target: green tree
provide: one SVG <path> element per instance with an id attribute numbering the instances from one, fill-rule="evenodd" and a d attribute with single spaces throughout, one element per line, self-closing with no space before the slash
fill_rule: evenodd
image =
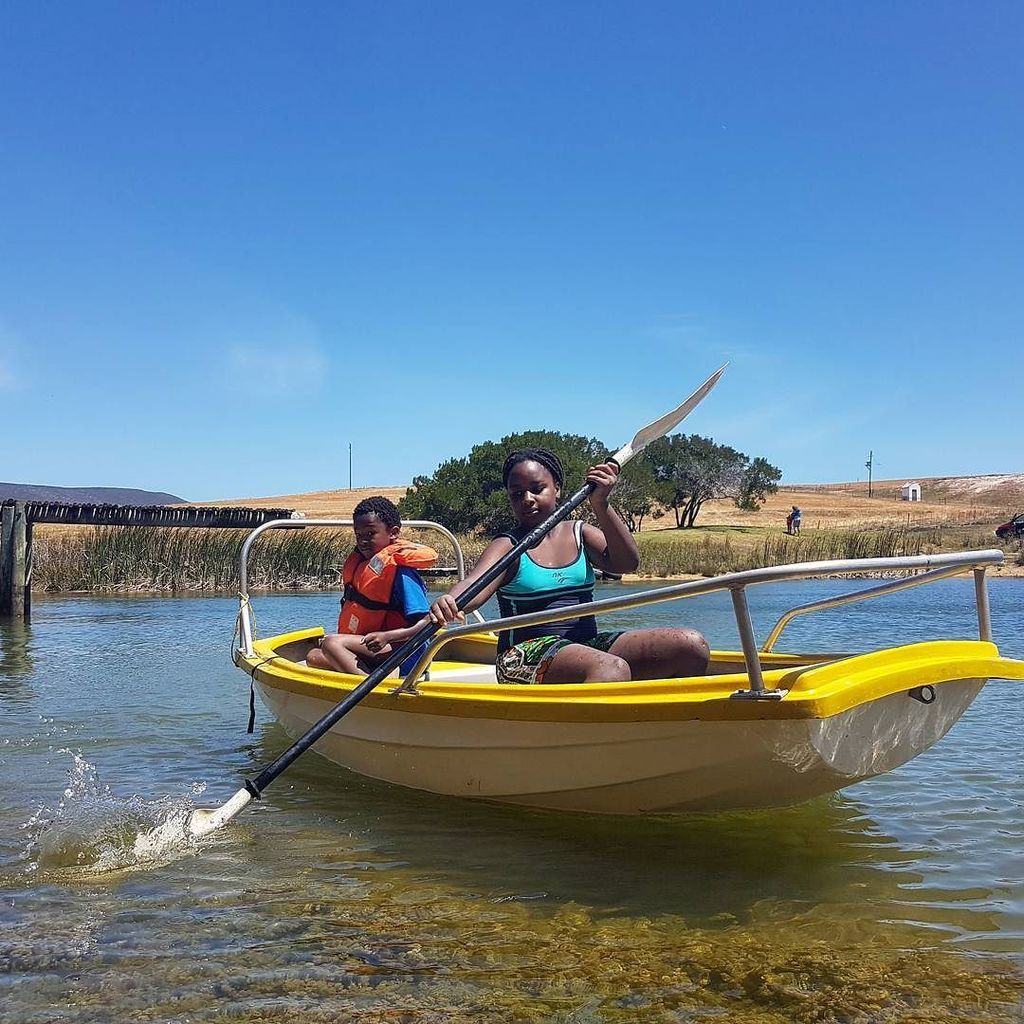
<path id="1" fill-rule="evenodd" d="M 736 500 L 737 506 L 743 509 L 756 510 L 760 508 L 769 494 L 777 493 L 778 483 L 782 476 L 781 470 L 769 463 L 762 456 L 753 460 L 745 470 L 741 481 L 740 492 Z"/>
<path id="2" fill-rule="evenodd" d="M 782 472 L 760 457 L 751 462 L 745 454 L 729 446 L 716 444 L 713 439 L 694 435 L 672 435 L 652 443 L 641 456 L 650 466 L 655 481 L 654 494 L 657 501 L 674 511 L 677 529 L 692 527 L 706 500 L 732 497 L 741 508 L 756 508 L 766 495 L 777 489 L 775 484 Z"/>
<path id="3" fill-rule="evenodd" d="M 611 497 L 611 504 L 622 517 L 631 533 L 637 533 L 641 528 L 643 519 L 648 515 L 656 513 L 657 501 L 657 483 L 651 463 L 641 457 L 632 460 L 623 470 Z"/>
<path id="4" fill-rule="evenodd" d="M 501 480 L 502 465 L 510 451 L 528 447 L 546 447 L 558 455 L 564 468 L 563 497 L 573 492 L 583 483 L 587 467 L 607 458 L 607 448 L 598 439 L 550 431 L 530 431 L 507 435 L 497 442 L 488 441 L 474 446 L 466 457 L 450 459 L 441 464 L 432 476 L 418 476 L 399 504 L 399 509 L 404 518 L 437 520 L 456 532 L 469 533 L 478 529 L 488 533 L 496 533 L 515 525 Z"/>

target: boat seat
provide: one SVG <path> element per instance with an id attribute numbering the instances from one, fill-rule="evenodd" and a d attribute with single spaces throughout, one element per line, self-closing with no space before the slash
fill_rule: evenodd
<path id="1" fill-rule="evenodd" d="M 493 664 L 480 664 L 445 661 L 432 661 L 429 671 L 429 681 L 437 682 L 496 683 L 495 668 Z"/>
<path id="2" fill-rule="evenodd" d="M 481 664 L 468 664 L 460 662 L 441 662 L 432 662 L 427 673 L 420 681 L 466 682 L 473 683 L 496 683 L 495 669 L 493 665 Z M 300 660 L 295 663 L 301 667 L 308 667 L 306 660 Z M 391 678 L 398 678 L 393 674 Z"/>

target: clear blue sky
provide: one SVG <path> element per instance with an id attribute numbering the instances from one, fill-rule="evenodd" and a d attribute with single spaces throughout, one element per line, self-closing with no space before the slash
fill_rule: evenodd
<path id="1" fill-rule="evenodd" d="M 0 15 L 0 479 L 38 484 L 140 486 L 199 500 L 347 487 L 349 442 L 353 444 L 355 486 L 402 484 L 482 440 L 537 427 L 595 435 L 615 447 L 674 404 L 728 357 L 731 369 L 686 427 L 778 464 L 789 482 L 864 479 L 868 450 L 875 451 L 875 478 L 1023 471 L 1020 436 L 1024 249 L 1024 6 L 1017 2 L 716 3 L 43 3 L 5 0 Z"/>

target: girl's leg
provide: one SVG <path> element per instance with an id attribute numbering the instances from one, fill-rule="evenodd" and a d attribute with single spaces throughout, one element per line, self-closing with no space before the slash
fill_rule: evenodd
<path id="1" fill-rule="evenodd" d="M 633 680 L 698 676 L 706 674 L 709 661 L 709 649 L 706 639 L 699 631 L 691 629 L 647 629 L 625 632 L 609 647 L 609 654 L 614 655 L 628 664 L 631 673 L 625 677 Z"/>
<path id="2" fill-rule="evenodd" d="M 573 643 L 558 650 L 547 667 L 543 677 L 543 683 L 573 683 L 629 681 L 631 677 L 630 666 L 623 658 L 612 652 L 602 652 L 580 644 Z"/>

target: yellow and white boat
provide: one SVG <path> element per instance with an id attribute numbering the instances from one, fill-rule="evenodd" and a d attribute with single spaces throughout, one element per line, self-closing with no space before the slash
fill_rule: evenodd
<path id="1" fill-rule="evenodd" d="M 726 590 L 731 592 L 742 650 L 713 652 L 709 673 L 704 677 L 603 684 L 508 686 L 494 682 L 497 630 L 559 618 L 551 612 L 460 626 L 438 634 L 406 679 L 387 678 L 321 737 L 313 748 L 335 763 L 380 780 L 429 792 L 563 810 L 623 814 L 684 812 L 788 805 L 891 771 L 944 737 L 991 678 L 1024 680 L 1024 663 L 1001 657 L 991 638 L 985 570 L 1003 559 L 995 550 L 928 556 L 805 563 L 724 575 L 595 602 L 588 609 L 598 614 Z M 862 653 L 814 655 L 775 652 L 775 643 L 796 615 L 867 599 L 973 570 L 980 639 L 939 640 Z M 243 548 L 242 596 L 236 664 L 250 676 L 263 701 L 291 737 L 301 736 L 363 680 L 306 666 L 304 657 L 324 632 L 318 627 L 257 640 L 253 635 L 244 575 L 248 546 L 260 531 L 290 522 L 260 526 Z M 746 603 L 747 587 L 824 575 L 858 575 L 882 573 L 917 573 L 787 611 L 760 648 L 756 643 Z M 406 524 L 441 530 L 454 546 L 461 576 L 462 556 L 454 537 L 435 523 Z M 348 525 L 346 520 L 305 520 L 304 525 Z"/>

